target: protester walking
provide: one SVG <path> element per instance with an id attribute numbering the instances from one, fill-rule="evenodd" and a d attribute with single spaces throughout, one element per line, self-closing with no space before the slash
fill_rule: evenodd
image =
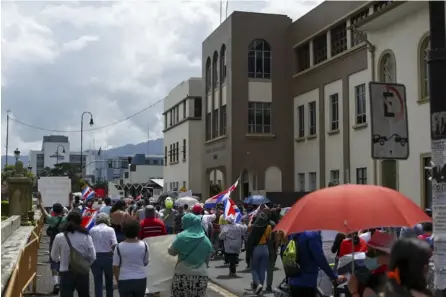
<path id="1" fill-rule="evenodd" d="M 173 209 L 173 204 L 174 204 L 171 198 L 167 197 L 165 201 L 165 208 L 160 212 L 160 216 L 162 220 L 163 220 L 167 230 L 168 234 L 174 234 L 173 230 L 174 230 L 175 219 L 176 211 L 177 210 Z"/>
<path id="2" fill-rule="evenodd" d="M 111 208 L 112 208 L 111 204 L 112 204 L 111 198 L 108 197 L 104 199 L 104 204 L 106 205 L 104 205 L 99 209 L 99 213 L 104 213 L 108 215 L 110 215 Z"/>
<path id="3" fill-rule="evenodd" d="M 125 211 L 126 209 L 126 205 L 124 201 L 120 200 L 119 199 L 112 207 L 110 211 L 110 216 L 111 226 L 115 231 L 118 243 L 124 240 L 124 235 L 122 230 L 122 226 L 125 221 L 129 218 L 131 218 L 129 214 Z"/>
<path id="4" fill-rule="evenodd" d="M 106 297 L 113 297 L 113 251 L 117 243 L 116 235 L 114 229 L 110 227 L 110 220 L 108 215 L 104 213 L 100 213 L 96 218 L 96 225 L 89 231 L 92 238 L 96 252 L 96 259 L 91 268 L 94 277 L 95 293 L 95 297 L 103 297 L 103 280 L 105 276 Z"/>
<path id="5" fill-rule="evenodd" d="M 229 276 L 236 277 L 236 267 L 239 262 L 239 255 L 241 251 L 243 235 L 244 235 L 248 227 L 246 225 L 236 224 L 234 216 L 228 216 L 226 219 L 229 224 L 224 227 L 219 236 L 220 240 L 223 240 L 225 255 L 229 263 Z"/>
<path id="6" fill-rule="evenodd" d="M 178 262 L 175 269 L 172 286 L 172 296 L 179 297 L 201 297 L 206 296 L 207 285 L 208 281 L 208 274 L 206 260 L 212 251 L 212 246 L 203 229 L 200 217 L 188 212 L 182 219 L 183 231 L 179 233 L 172 244 L 168 248 L 168 253 L 173 256 L 178 256 Z"/>
<path id="7" fill-rule="evenodd" d="M 164 222 L 160 219 L 156 218 L 156 210 L 153 205 L 149 205 L 145 207 L 145 219 L 144 219 L 140 222 L 140 226 L 139 237 L 141 239 L 158 236 L 167 235 L 167 231 Z"/>
<path id="8" fill-rule="evenodd" d="M 73 211 L 68 214 L 66 223 L 64 233 L 60 233 L 54 238 L 53 247 L 51 251 L 51 257 L 56 261 L 60 262 L 60 297 L 74 297 L 74 290 L 76 290 L 79 296 L 86 297 L 90 297 L 90 285 L 89 274 L 80 274 L 73 270 L 70 262 L 73 257 L 71 254 L 73 249 L 84 259 L 89 263 L 93 263 L 96 258 L 96 253 L 92 239 L 87 230 L 80 225 L 82 220 L 80 212 Z"/>
<path id="9" fill-rule="evenodd" d="M 113 259 L 113 265 L 114 273 L 118 286 L 120 297 L 144 297 L 146 289 L 146 285 L 147 281 L 145 269 L 149 262 L 150 256 L 149 246 L 144 242 L 138 239 L 140 228 L 139 221 L 132 219 L 124 221 L 123 226 L 123 233 L 125 237 L 124 241 L 118 244 L 114 252 Z"/>

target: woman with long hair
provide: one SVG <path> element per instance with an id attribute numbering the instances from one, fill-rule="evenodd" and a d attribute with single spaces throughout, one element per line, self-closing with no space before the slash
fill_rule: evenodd
<path id="1" fill-rule="evenodd" d="M 56 235 L 51 252 L 51 257 L 56 261 L 60 261 L 60 297 L 73 297 L 74 291 L 75 289 L 77 291 L 79 296 L 88 297 L 90 296 L 90 285 L 89 274 L 86 275 L 76 274 L 70 270 L 70 245 L 82 255 L 87 260 L 92 264 L 96 258 L 96 253 L 92 239 L 88 231 L 83 227 L 81 225 L 82 218 L 80 212 L 76 211 L 73 211 L 68 214 L 66 223 L 64 228 L 64 232 Z"/>
<path id="2" fill-rule="evenodd" d="M 110 211 L 110 219 L 111 227 L 115 230 L 116 236 L 118 243 L 124 240 L 125 238 L 122 228 L 124 222 L 127 219 L 132 217 L 126 212 L 126 205 L 124 201 L 120 200 L 119 199 L 112 207 Z"/>
<path id="3" fill-rule="evenodd" d="M 192 213 L 186 213 L 182 218 L 183 231 L 179 233 L 168 249 L 168 253 L 173 256 L 178 256 L 178 262 L 175 269 L 172 286 L 172 296 L 179 297 L 201 297 L 206 295 L 208 276 L 207 259 L 212 251 L 212 245 L 204 231 L 200 217 Z"/>
<path id="4" fill-rule="evenodd" d="M 389 280 L 387 284 L 385 293 L 387 297 L 425 297 L 432 296 L 432 294 L 427 288 L 428 284 L 428 280 L 426 276 L 428 274 L 430 257 L 432 256 L 432 250 L 427 242 L 416 238 L 402 238 L 395 243 L 392 249 L 391 253 L 388 276 Z"/>

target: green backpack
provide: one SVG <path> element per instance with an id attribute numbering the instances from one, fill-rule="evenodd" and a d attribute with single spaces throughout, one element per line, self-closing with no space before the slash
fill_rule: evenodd
<path id="1" fill-rule="evenodd" d="M 288 243 L 283 253 L 282 259 L 285 275 L 288 277 L 293 277 L 298 276 L 301 272 L 301 268 L 299 262 L 299 245 L 297 239 L 293 239 L 288 242 Z"/>
<path id="2" fill-rule="evenodd" d="M 66 232 L 64 234 L 70 249 L 70 253 L 69 258 L 70 262 L 69 267 L 70 271 L 77 275 L 89 275 L 91 264 L 82 254 L 73 247 L 69 238 Z"/>

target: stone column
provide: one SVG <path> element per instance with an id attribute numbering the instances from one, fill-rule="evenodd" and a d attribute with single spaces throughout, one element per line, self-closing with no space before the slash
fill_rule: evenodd
<path id="1" fill-rule="evenodd" d="M 9 215 L 21 215 L 21 225 L 27 226 L 28 225 L 33 225 L 29 218 L 29 214 L 32 210 L 32 180 L 22 175 L 23 169 L 23 165 L 21 162 L 17 162 L 16 167 L 16 174 L 12 177 L 8 178 L 9 206 Z"/>

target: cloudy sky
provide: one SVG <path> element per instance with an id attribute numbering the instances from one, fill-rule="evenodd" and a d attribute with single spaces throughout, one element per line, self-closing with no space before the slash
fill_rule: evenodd
<path id="1" fill-rule="evenodd" d="M 162 99 L 172 87 L 192 76 L 201 76 L 201 43 L 219 24 L 219 2 L 210 0 L 180 1 L 179 0 L 131 2 L 89 1 L 22 1 L 1 3 L 1 27 L 2 31 L 1 56 L 1 101 L 2 154 L 6 153 L 4 145 L 6 133 L 6 111 L 10 109 L 12 118 L 44 129 L 75 132 L 52 132 L 35 129 L 11 121 L 9 139 L 10 152 L 17 147 L 24 153 L 32 149 L 40 149 L 43 135 L 62 134 L 69 136 L 72 151 L 80 149 L 80 122 L 82 111 L 89 111 L 93 113 L 96 128 L 122 120 Z M 84 133 L 84 148 L 115 147 L 130 143 L 139 143 L 147 140 L 149 130 L 151 139 L 162 137 L 162 102 L 126 122 L 106 128 Z M 228 15 L 235 10 L 289 14 L 295 20 L 322 1 L 274 0 L 270 1 L 230 1 L 228 5 Z M 86 124 L 90 118 L 85 117 Z"/>

